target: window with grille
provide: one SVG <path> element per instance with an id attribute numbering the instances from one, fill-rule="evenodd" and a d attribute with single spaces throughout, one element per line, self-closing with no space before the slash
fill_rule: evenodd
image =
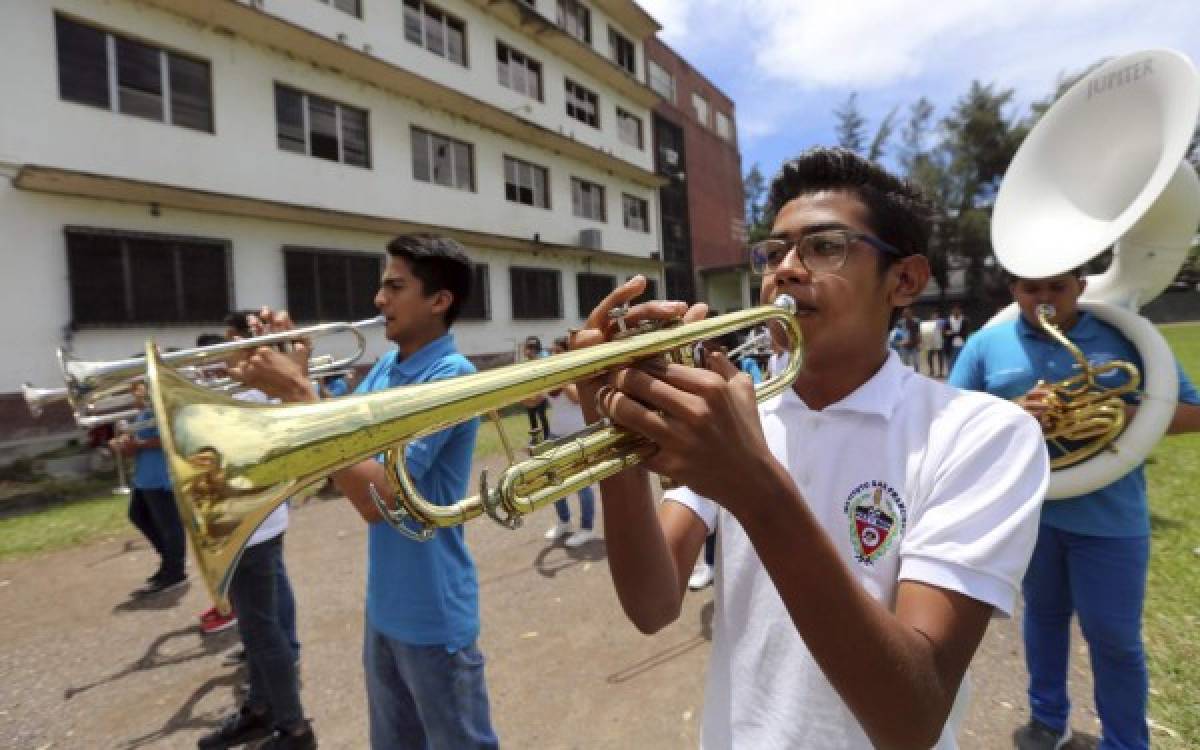
<path id="1" fill-rule="evenodd" d="M 732 122 L 730 118 L 722 112 L 716 112 L 716 131 L 719 137 L 728 141 L 732 141 L 733 137 L 733 133 Z"/>
<path id="2" fill-rule="evenodd" d="M 632 41 L 610 26 L 608 30 L 609 36 L 610 56 L 615 63 L 632 75 L 636 75 L 637 70 L 636 57 L 636 48 Z"/>
<path id="3" fill-rule="evenodd" d="M 644 144 L 643 137 L 642 120 L 620 108 L 617 108 L 618 133 L 621 141 L 642 150 Z"/>
<path id="4" fill-rule="evenodd" d="M 473 148 L 470 144 L 414 127 L 412 131 L 413 157 L 413 175 L 416 180 L 433 183 L 470 192 L 475 190 L 473 156 Z"/>
<path id="5" fill-rule="evenodd" d="M 367 111 L 342 104 L 279 84 L 275 84 L 275 102 L 277 126 L 277 142 L 280 149 L 359 167 L 370 167 L 370 155 Z"/>
<path id="6" fill-rule="evenodd" d="M 572 178 L 572 192 L 573 212 L 575 216 L 600 221 L 606 221 L 605 200 L 605 190 L 603 186 L 577 178 Z"/>
<path id="7" fill-rule="evenodd" d="M 470 291 L 465 302 L 460 309 L 459 320 L 472 321 L 484 321 L 491 320 L 489 273 L 487 264 L 472 264 L 472 282 Z"/>
<path id="8" fill-rule="evenodd" d="M 576 275 L 579 318 L 586 319 L 594 308 L 610 293 L 616 288 L 616 277 L 611 275 L 588 273 L 580 273 Z"/>
<path id="9" fill-rule="evenodd" d="M 513 157 L 505 156 L 505 191 L 507 200 L 514 202 L 546 209 L 550 209 L 550 199 L 548 187 L 548 172 L 546 168 Z"/>
<path id="10" fill-rule="evenodd" d="M 325 249 L 284 247 L 284 259 L 287 303 L 289 312 L 295 320 L 308 322 L 321 321 L 349 321 L 369 318 L 379 314 L 373 302 L 378 291 L 383 267 L 383 256 L 379 254 L 353 252 Z"/>
<path id="11" fill-rule="evenodd" d="M 542 86 L 542 67 L 540 63 L 501 42 L 497 42 L 497 55 L 498 81 L 504 86 L 524 94 L 539 101 L 543 99 Z"/>
<path id="12" fill-rule="evenodd" d="M 558 0 L 557 11 L 558 25 L 569 34 L 590 45 L 592 40 L 591 29 L 591 18 L 589 8 L 577 0 Z"/>
<path id="13" fill-rule="evenodd" d="M 230 243 L 226 240 L 80 228 L 67 228 L 68 280 L 73 326 L 190 323 L 216 323 L 222 321 L 229 309 L 231 297 Z"/>
<path id="14" fill-rule="evenodd" d="M 648 233 L 650 229 L 648 207 L 648 201 L 624 193 L 622 197 L 624 226 L 629 229 Z"/>
<path id="15" fill-rule="evenodd" d="M 649 87 L 665 99 L 673 103 L 675 102 L 675 80 L 672 75 L 653 60 L 649 60 L 647 64 Z"/>
<path id="16" fill-rule="evenodd" d="M 556 270 L 532 268 L 510 267 L 511 299 L 514 320 L 547 319 L 560 319 L 562 315 L 561 290 L 560 286 L 561 272 Z"/>
<path id="17" fill-rule="evenodd" d="M 60 96 L 65 100 L 210 133 L 214 131 L 211 74 L 209 63 L 133 39 L 93 28 L 57 15 L 55 19 L 58 72 Z"/>
<path id="18" fill-rule="evenodd" d="M 463 66 L 467 66 L 466 45 L 466 26 L 463 21 L 448 14 L 436 6 L 421 0 L 404 0 L 404 16 L 405 38 L 411 42 Z"/>
<path id="19" fill-rule="evenodd" d="M 358 18 L 362 17 L 360 0 L 321 0 L 319 1 Z"/>
<path id="20" fill-rule="evenodd" d="M 595 93 L 567 78 L 565 83 L 566 89 L 566 111 L 569 116 L 593 127 L 599 128 L 598 98 Z"/>
<path id="21" fill-rule="evenodd" d="M 709 127 L 709 118 L 710 106 L 708 100 L 699 94 L 693 93 L 692 98 L 692 102 L 696 117 L 698 123 L 706 127 Z"/>

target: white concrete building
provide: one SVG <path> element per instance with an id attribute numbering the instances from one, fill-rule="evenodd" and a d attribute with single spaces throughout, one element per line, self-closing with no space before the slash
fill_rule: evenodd
<path id="1" fill-rule="evenodd" d="M 505 357 L 525 335 L 560 336 L 608 288 L 634 274 L 661 275 L 657 188 L 650 145 L 651 109 L 659 98 L 646 86 L 642 40 L 659 29 L 653 19 L 628 0 L 9 0 L 0 29 L 0 97 L 0 252 L 5 268 L 0 284 L 0 391 L 10 400 L 21 382 L 61 385 L 53 352 L 64 345 L 85 359 L 113 359 L 139 351 L 150 336 L 167 346 L 190 346 L 199 332 L 213 331 L 226 309 L 267 305 L 290 308 L 302 321 L 368 318 L 385 243 L 398 232 L 425 231 L 456 237 L 476 262 L 478 286 L 469 314 L 455 327 L 460 346 L 467 355 Z M 367 361 L 384 351 L 387 343 L 375 335 Z"/>

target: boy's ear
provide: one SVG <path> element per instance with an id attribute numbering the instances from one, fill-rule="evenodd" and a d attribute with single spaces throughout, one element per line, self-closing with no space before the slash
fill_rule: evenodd
<path id="1" fill-rule="evenodd" d="M 453 293 L 448 290 L 443 289 L 435 292 L 432 299 L 431 310 L 434 314 L 443 315 L 446 313 L 453 302 Z"/>
<path id="2" fill-rule="evenodd" d="M 891 302 L 893 307 L 903 308 L 914 303 L 927 286 L 931 273 L 928 259 L 922 255 L 911 255 L 899 259 L 892 265 L 892 274 L 895 280 Z"/>

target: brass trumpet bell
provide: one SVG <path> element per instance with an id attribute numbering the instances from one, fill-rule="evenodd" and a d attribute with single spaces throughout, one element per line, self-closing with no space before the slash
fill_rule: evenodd
<path id="1" fill-rule="evenodd" d="M 180 513 L 203 578 L 219 608 L 228 609 L 227 593 L 238 558 L 254 530 L 282 501 L 338 470 L 386 451 L 392 487 L 372 489 L 386 521 L 412 538 L 429 538 L 437 528 L 459 525 L 484 514 L 512 529 L 520 524 L 521 516 L 640 462 L 654 447 L 639 437 L 603 423 L 538 449 L 530 458 L 506 468 L 492 485 L 484 474 L 478 494 L 449 506 L 437 506 L 419 495 L 402 461 L 405 443 L 542 393 L 660 356 L 689 363 L 694 344 L 756 325 L 777 321 L 792 341 L 789 368 L 756 386 L 760 401 L 787 388 L 799 372 L 801 336 L 792 299 L 784 294 L 776 303 L 685 325 L 662 328 L 593 347 L 452 379 L 309 404 L 281 405 L 246 403 L 199 387 L 164 365 L 152 344 L 147 345 L 147 380 Z"/>

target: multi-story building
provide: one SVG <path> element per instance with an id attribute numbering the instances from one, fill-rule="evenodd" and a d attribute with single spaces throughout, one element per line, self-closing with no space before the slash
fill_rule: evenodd
<path id="1" fill-rule="evenodd" d="M 666 298 L 706 301 L 715 310 L 726 312 L 757 304 L 757 282 L 749 273 L 745 252 L 744 197 L 733 101 L 660 40 L 647 38 L 647 82 L 662 98 L 654 113 L 655 170 L 668 182 L 660 190 Z"/>
<path id="2" fill-rule="evenodd" d="M 431 232 L 461 240 L 475 264 L 475 291 L 455 331 L 461 350 L 482 361 L 504 361 L 526 335 L 560 336 L 616 284 L 639 272 L 657 280 L 661 273 L 658 187 L 650 130 L 658 97 L 645 82 L 645 43 L 660 27 L 631 0 L 14 0 L 6 5 L 0 37 L 6 63 L 0 69 L 0 253 L 7 271 L 0 279 L 0 425 L 0 441 L 30 427 L 17 391 L 21 381 L 60 386 L 54 350 L 62 346 L 88 361 L 129 357 L 153 337 L 161 346 L 190 347 L 200 332 L 216 331 L 226 310 L 264 305 L 289 309 L 300 322 L 370 318 L 386 241 L 399 232 Z M 387 348 L 381 335 L 374 335 L 365 354 L 368 362 Z"/>

